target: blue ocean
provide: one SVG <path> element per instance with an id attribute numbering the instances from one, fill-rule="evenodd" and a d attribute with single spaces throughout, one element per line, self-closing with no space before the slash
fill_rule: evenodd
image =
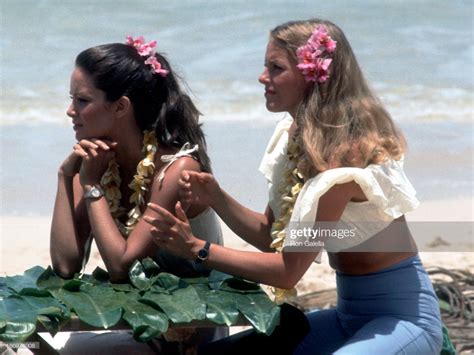
<path id="1" fill-rule="evenodd" d="M 158 50 L 166 55 L 182 78 L 201 112 L 215 175 L 223 187 L 246 205 L 261 210 L 265 207 L 267 195 L 266 182 L 256 169 L 275 125 L 284 115 L 266 112 L 262 88 L 257 79 L 263 68 L 264 53 L 269 31 L 282 22 L 313 17 L 327 18 L 340 26 L 345 32 L 369 81 L 407 137 L 409 148 L 405 158 L 407 172 L 421 200 L 440 200 L 460 197 L 473 199 L 473 85 L 474 79 L 473 2 L 469 0 L 336 0 L 328 1 L 238 0 L 214 1 L 90 0 L 1 0 L 0 5 L 0 70 L 1 104 L 0 129 L 0 216 L 33 215 L 49 216 L 53 209 L 57 169 L 75 142 L 70 118 L 65 113 L 69 100 L 69 80 L 75 57 L 83 49 L 100 44 L 125 41 L 127 35 L 140 36 L 158 41 Z"/>

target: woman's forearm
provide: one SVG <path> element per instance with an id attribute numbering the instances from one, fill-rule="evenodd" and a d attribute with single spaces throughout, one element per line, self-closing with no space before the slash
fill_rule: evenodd
<path id="1" fill-rule="evenodd" d="M 132 261 L 128 262 L 125 259 L 127 246 L 127 242 L 118 229 L 110 213 L 109 207 L 106 199 L 104 196 L 98 199 L 86 201 L 87 210 L 91 227 L 92 233 L 98 249 L 112 280 L 121 281 L 127 277 L 129 267 Z"/>
<path id="2" fill-rule="evenodd" d="M 263 251 L 270 251 L 269 245 L 270 245 L 272 239 L 270 233 L 273 221 L 268 212 L 264 214 L 253 211 L 245 207 L 223 190 L 221 189 L 220 198 L 216 200 L 212 207 L 231 230 L 244 240 Z"/>
<path id="3" fill-rule="evenodd" d="M 304 274 L 316 257 L 319 252 L 303 253 L 290 252 L 284 253 L 272 253 L 250 252 L 231 249 L 216 244 L 212 244 L 209 250 L 209 256 L 205 263 L 207 267 L 214 269 L 249 280 L 262 283 L 279 288 L 290 289 L 294 287 Z M 199 245 L 204 243 L 200 240 Z"/>
<path id="4" fill-rule="evenodd" d="M 84 257 L 85 245 L 88 235 L 88 223 L 76 225 L 77 219 L 74 200 L 74 178 L 58 173 L 58 185 L 53 214 L 50 236 L 50 252 L 53 269 L 62 277 L 72 277 L 75 273 L 80 271 Z"/>

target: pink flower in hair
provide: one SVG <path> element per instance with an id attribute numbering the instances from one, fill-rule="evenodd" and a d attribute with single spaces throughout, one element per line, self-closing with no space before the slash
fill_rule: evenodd
<path id="1" fill-rule="evenodd" d="M 154 54 L 154 49 L 156 46 L 157 42 L 155 41 L 151 41 L 147 43 L 145 43 L 144 37 L 140 36 L 135 39 L 134 40 L 132 36 L 127 36 L 127 42 L 126 44 L 133 46 L 138 52 L 141 56 L 149 56 Z"/>
<path id="2" fill-rule="evenodd" d="M 163 69 L 161 63 L 157 60 L 155 56 L 150 56 L 145 62 L 145 64 L 150 65 L 152 68 L 152 72 L 160 75 L 165 78 L 169 71 L 165 69 Z"/>
<path id="3" fill-rule="evenodd" d="M 126 44 L 131 46 L 135 48 L 139 54 L 139 55 L 144 57 L 148 57 L 144 63 L 151 66 L 153 73 L 161 75 L 162 77 L 166 77 L 169 72 L 168 70 L 162 68 L 162 66 L 155 56 L 155 50 L 157 42 L 155 41 L 151 41 L 145 44 L 145 40 L 143 36 L 140 36 L 135 39 L 131 36 L 127 36 Z"/>
<path id="4" fill-rule="evenodd" d="M 326 26 L 322 25 L 316 27 L 305 45 L 299 47 L 296 52 L 298 60 L 297 68 L 301 70 L 304 76 L 306 81 L 319 82 L 321 83 L 326 81 L 329 77 L 329 67 L 333 59 L 327 58 L 329 54 L 335 51 L 337 42 L 333 40 L 328 34 Z"/>

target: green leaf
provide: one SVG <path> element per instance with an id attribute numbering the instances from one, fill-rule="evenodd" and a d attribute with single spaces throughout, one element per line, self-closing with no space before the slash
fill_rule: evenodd
<path id="1" fill-rule="evenodd" d="M 148 278 L 149 277 L 154 276 L 159 274 L 161 270 L 158 264 L 151 258 L 147 257 L 142 260 L 142 266 L 144 271 Z"/>
<path id="2" fill-rule="evenodd" d="M 33 288 L 23 288 L 18 294 L 18 295 L 25 296 L 45 297 L 51 297 L 51 293 L 50 292 L 46 290 L 42 290 Z"/>
<path id="3" fill-rule="evenodd" d="M 207 311 L 206 318 L 218 324 L 226 324 L 227 326 L 231 326 L 237 322 L 239 318 L 239 312 L 234 298 L 229 292 L 225 292 L 213 290 L 209 292 L 206 301 L 207 307 Z"/>
<path id="4" fill-rule="evenodd" d="M 123 318 L 132 328 L 134 332 L 134 337 L 137 341 L 146 342 L 163 333 L 168 329 L 168 317 L 163 313 L 154 308 L 135 299 L 131 299 L 126 302 L 123 307 L 124 311 Z"/>
<path id="5" fill-rule="evenodd" d="M 250 322 L 257 331 L 270 335 L 279 321 L 280 313 L 280 308 L 270 300 L 266 294 L 242 294 L 234 293 L 233 295 L 236 300 L 236 305 L 238 309 Z"/>
<path id="6" fill-rule="evenodd" d="M 40 266 L 36 266 L 25 271 L 23 275 L 8 276 L 4 278 L 7 286 L 17 292 L 19 292 L 25 288 L 36 288 L 36 282 L 39 276 L 44 272 L 44 268 Z"/>
<path id="7" fill-rule="evenodd" d="M 151 279 L 146 275 L 145 270 L 139 260 L 134 262 L 129 271 L 129 279 L 133 286 L 140 290 L 148 290 L 154 282 L 156 278 L 154 275 Z"/>
<path id="8" fill-rule="evenodd" d="M 0 302 L 1 300 L 1 299 L 6 297 L 12 294 L 12 292 L 8 287 L 6 283 L 6 278 L 4 277 L 0 277 Z"/>
<path id="9" fill-rule="evenodd" d="M 158 286 L 159 288 L 164 290 L 168 292 L 172 292 L 180 288 L 184 288 L 188 285 L 186 283 L 178 277 L 174 275 L 169 273 L 163 272 L 158 275 L 154 284 L 154 286 Z"/>
<path id="10" fill-rule="evenodd" d="M 209 287 L 212 289 L 219 289 L 220 285 L 227 279 L 232 278 L 234 277 L 230 275 L 216 270 L 212 270 L 208 278 Z"/>
<path id="11" fill-rule="evenodd" d="M 107 329 L 115 324 L 121 319 L 122 313 L 121 305 L 123 304 L 123 294 L 116 292 L 111 288 L 93 286 L 89 285 L 82 285 L 79 292 L 72 292 L 62 289 L 56 295 L 71 309 L 76 313 L 81 320 L 90 325 Z"/>
<path id="12" fill-rule="evenodd" d="M 21 297 L 16 295 L 13 295 L 3 299 L 0 303 L 0 320 L 8 322 L 23 323 L 36 323 L 37 314 L 36 310 Z"/>
<path id="13" fill-rule="evenodd" d="M 143 300 L 148 301 L 162 309 L 171 320 L 175 323 L 186 323 L 194 320 L 205 319 L 206 315 L 206 305 L 200 298 L 194 287 L 191 287 L 177 289 L 172 295 L 164 294 L 160 294 L 152 292 L 148 292 L 143 295 Z"/>
<path id="14" fill-rule="evenodd" d="M 0 333 L 0 341 L 7 343 L 15 343 L 27 341 L 25 340 L 34 333 L 36 329 L 35 322 L 28 322 L 22 323 L 16 322 L 12 322 L 7 324 L 5 328 L 4 327 Z"/>
<path id="15" fill-rule="evenodd" d="M 124 292 L 132 292 L 137 290 L 134 286 L 128 283 L 110 283 L 110 288 L 111 286 L 114 290 Z"/>
<path id="16" fill-rule="evenodd" d="M 48 266 L 48 267 L 38 278 L 36 282 L 36 284 L 39 289 L 48 290 L 55 290 L 59 289 L 65 284 L 66 280 L 63 279 L 56 275 L 56 274 L 51 267 L 52 266 Z"/>

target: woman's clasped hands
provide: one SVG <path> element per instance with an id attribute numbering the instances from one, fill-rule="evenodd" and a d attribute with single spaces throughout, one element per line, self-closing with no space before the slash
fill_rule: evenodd
<path id="1" fill-rule="evenodd" d="M 63 175 L 72 177 L 79 172 L 81 186 L 97 184 L 100 182 L 102 176 L 105 172 L 111 159 L 113 159 L 115 155 L 114 149 L 117 147 L 117 143 L 98 139 L 82 139 L 73 146 L 73 151 L 62 164 L 60 168 L 60 171 Z"/>

